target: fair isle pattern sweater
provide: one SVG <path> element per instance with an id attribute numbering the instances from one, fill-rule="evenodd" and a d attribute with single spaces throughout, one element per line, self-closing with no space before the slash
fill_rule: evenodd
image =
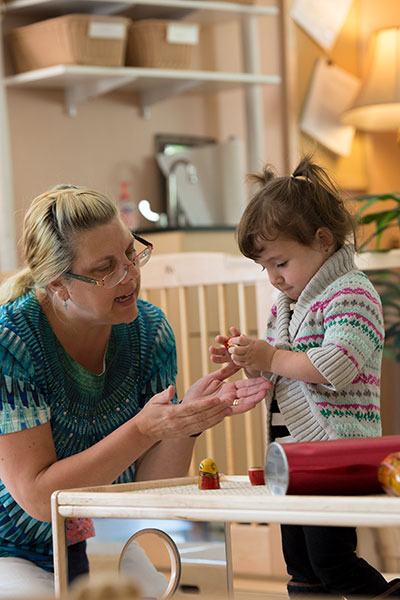
<path id="1" fill-rule="evenodd" d="M 367 276 L 356 268 L 354 261 L 354 248 L 350 244 L 341 248 L 328 259 L 309 282 L 299 297 L 291 319 L 290 306 L 293 302 L 285 293 L 280 293 L 271 313 L 267 326 L 266 338 L 269 343 L 278 348 L 295 352 L 306 352 L 312 363 L 330 384 L 313 384 L 274 375 L 270 376 L 275 385 L 267 394 L 266 403 L 269 416 L 273 393 L 290 434 L 288 441 L 300 442 L 353 437 L 373 437 L 381 435 L 380 407 L 380 377 L 384 338 L 384 328 L 381 302 L 379 296 Z M 269 421 L 268 417 L 267 440 L 270 441 Z"/>
<path id="2" fill-rule="evenodd" d="M 0 435 L 27 429 L 50 421 L 57 457 L 61 459 L 82 451 L 99 441 L 137 414 L 151 397 L 175 382 L 177 368 L 174 334 L 164 314 L 157 307 L 138 299 L 138 316 L 132 323 L 113 326 L 106 354 L 104 374 L 98 375 L 91 374 L 68 355 L 56 338 L 36 298 L 30 293 L 0 307 Z M 38 521 L 25 512 L 15 501 L 4 484 L 0 480 L 0 556 L 15 556 L 31 560 L 46 570 L 53 571 L 51 523 Z M 135 476 L 135 462 L 118 477 L 115 483 L 132 482 Z"/>

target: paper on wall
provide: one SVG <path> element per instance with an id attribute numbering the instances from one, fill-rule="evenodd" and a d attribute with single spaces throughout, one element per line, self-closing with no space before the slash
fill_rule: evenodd
<path id="1" fill-rule="evenodd" d="M 353 0 L 293 0 L 291 11 L 291 16 L 319 45 L 328 50 L 333 47 L 346 18 Z"/>
<path id="2" fill-rule="evenodd" d="M 349 108 L 358 92 L 361 83 L 359 79 L 331 63 L 325 58 L 319 58 L 315 65 L 308 92 L 300 121 L 301 130 L 314 138 L 334 153 L 344 156 L 350 155 L 355 131 L 354 127 L 343 125 L 340 121 L 340 115 Z"/>
<path id="3" fill-rule="evenodd" d="M 185 214 L 189 226 L 237 225 L 239 221 L 245 205 L 245 157 L 243 141 L 236 138 L 231 138 L 225 142 L 217 144 L 210 144 L 170 155 L 159 153 L 156 158 L 166 178 L 172 164 L 177 160 L 182 159 L 188 160 L 197 168 L 198 183 L 190 183 L 184 165 L 178 165 L 176 170 L 178 197 L 179 206 Z"/>

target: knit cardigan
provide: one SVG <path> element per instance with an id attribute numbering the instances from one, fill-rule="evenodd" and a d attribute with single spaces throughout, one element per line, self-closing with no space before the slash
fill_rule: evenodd
<path id="1" fill-rule="evenodd" d="M 373 437 L 381 435 L 380 405 L 380 376 L 384 339 L 384 328 L 381 302 L 379 296 L 366 275 L 357 269 L 354 260 L 354 247 L 350 244 L 344 246 L 327 260 L 308 283 L 298 299 L 291 317 L 290 305 L 294 302 L 284 293 L 280 293 L 271 311 L 267 326 L 266 340 L 277 348 L 297 352 L 305 352 L 312 363 L 329 383 L 325 384 L 314 384 L 269 374 L 274 385 L 266 397 L 267 415 L 274 395 L 290 435 L 289 441 L 300 442 L 355 437 Z M 270 441 L 270 415 L 267 419 L 267 440 Z"/>

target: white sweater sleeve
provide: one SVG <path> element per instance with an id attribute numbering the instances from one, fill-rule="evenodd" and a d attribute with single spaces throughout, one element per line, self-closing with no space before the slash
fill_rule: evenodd
<path id="1" fill-rule="evenodd" d="M 332 298 L 324 312 L 324 337 L 321 347 L 308 349 L 307 354 L 312 363 L 337 391 L 342 389 L 354 380 L 365 368 L 374 353 L 381 351 L 384 339 L 384 329 L 383 320 L 379 298 L 372 287 L 368 290 L 358 288 L 350 289 L 346 295 L 346 301 L 344 305 L 342 296 L 340 302 Z"/>

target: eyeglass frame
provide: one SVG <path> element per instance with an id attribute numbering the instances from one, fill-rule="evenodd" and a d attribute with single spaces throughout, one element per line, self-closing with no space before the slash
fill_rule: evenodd
<path id="1" fill-rule="evenodd" d="M 105 287 L 104 280 L 115 272 L 122 268 L 126 268 L 125 274 L 121 281 L 110 288 L 105 289 L 112 289 L 112 287 L 116 287 L 126 276 L 128 272 L 129 267 L 133 265 L 134 267 L 138 256 L 150 248 L 151 253 L 154 247 L 152 243 L 146 240 L 135 233 L 131 231 L 133 238 L 147 247 L 137 254 L 136 254 L 133 261 L 126 265 L 122 265 L 118 267 L 106 275 L 100 280 L 82 275 L 78 275 L 70 272 L 64 273 L 64 276 L 88 283 L 96 285 L 96 286 Z"/>

